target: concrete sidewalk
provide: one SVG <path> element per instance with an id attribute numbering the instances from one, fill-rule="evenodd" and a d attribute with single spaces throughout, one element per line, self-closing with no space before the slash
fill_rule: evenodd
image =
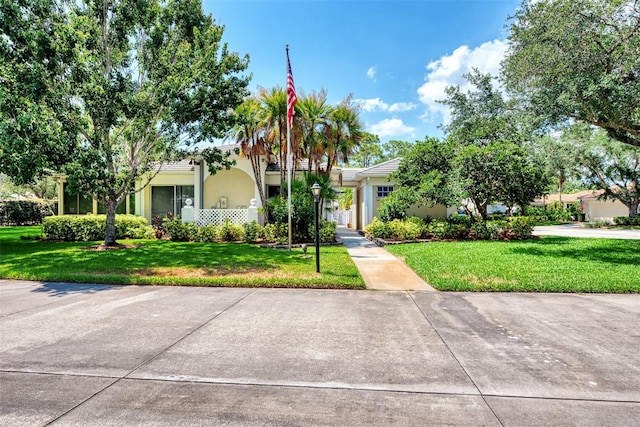
<path id="1" fill-rule="evenodd" d="M 380 292 L 295 289 L 264 289 L 81 285 L 0 280 L 0 426 L 54 426 L 331 425 L 416 425 L 529 426 L 533 425 L 634 426 L 640 425 L 640 367 L 638 363 L 640 295 L 485 294 L 390 291 Z"/>
<path id="2" fill-rule="evenodd" d="M 368 289 L 387 290 L 419 290 L 436 291 L 423 280 L 403 262 L 387 251 L 365 238 L 355 231 L 338 226 L 337 233 L 337 239 L 343 243 L 363 278 Z"/>

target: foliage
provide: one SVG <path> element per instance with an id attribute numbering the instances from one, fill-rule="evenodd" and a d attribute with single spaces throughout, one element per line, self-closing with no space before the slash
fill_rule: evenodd
<path id="1" fill-rule="evenodd" d="M 383 157 L 383 150 L 378 136 L 367 132 L 363 132 L 361 141 L 354 149 L 351 158 L 350 165 L 362 168 L 368 168 L 382 161 Z"/>
<path id="2" fill-rule="evenodd" d="M 44 219 L 42 227 L 43 233 L 47 240 L 64 241 L 93 241 L 98 240 L 104 236 L 105 220 L 105 215 L 93 215 L 73 216 L 68 215 L 64 216 L 51 216 Z M 151 238 L 155 235 L 153 229 L 147 224 L 147 220 L 143 217 L 132 215 L 116 215 L 116 237 L 120 239 L 134 239 Z"/>
<path id="3" fill-rule="evenodd" d="M 579 162 L 584 169 L 585 174 L 596 186 L 604 191 L 602 198 L 607 199 L 620 200 L 629 210 L 629 216 L 634 217 L 638 215 L 638 208 L 640 204 L 640 147 L 635 147 L 610 139 L 602 130 L 594 131 L 589 125 L 575 125 L 565 134 L 574 141 L 579 158 Z"/>
<path id="4" fill-rule="evenodd" d="M 191 223 L 184 223 L 179 216 L 169 218 L 165 218 L 164 222 L 164 226 L 165 230 L 171 241 L 178 242 L 185 242 L 193 240 L 193 237 L 195 233 L 195 224 Z"/>
<path id="5" fill-rule="evenodd" d="M 288 240 L 288 223 L 268 223 L 264 228 L 264 237 L 267 242 L 271 243 L 282 244 L 286 244 Z"/>
<path id="6" fill-rule="evenodd" d="M 473 89 L 463 93 L 458 86 L 446 88 L 447 99 L 442 102 L 450 107 L 452 116 L 451 122 L 446 127 L 448 141 L 454 146 L 449 175 L 449 184 L 444 186 L 461 205 L 464 199 L 471 200 L 482 220 L 487 220 L 487 207 L 493 203 L 502 202 L 510 208 L 517 206 L 526 206 L 537 197 L 543 194 L 548 185 L 548 178 L 544 171 L 544 165 L 528 143 L 527 139 L 531 133 L 531 126 L 527 118 L 519 114 L 494 86 L 490 75 L 484 75 L 476 70 L 464 76 Z M 469 215 L 473 216 L 473 211 L 467 209 Z"/>
<path id="7" fill-rule="evenodd" d="M 243 224 L 243 229 L 242 240 L 247 243 L 255 243 L 258 239 L 262 237 L 263 233 L 263 227 L 255 221 Z"/>
<path id="8" fill-rule="evenodd" d="M 390 222 L 395 219 L 403 219 L 407 217 L 406 211 L 410 206 L 411 202 L 403 195 L 409 194 L 407 192 L 399 191 L 394 191 L 389 194 L 389 196 L 382 199 L 378 210 L 378 214 L 381 220 L 385 222 Z"/>
<path id="9" fill-rule="evenodd" d="M 311 229 L 315 222 L 314 211 L 314 201 L 311 189 L 312 185 L 317 182 L 321 188 L 320 194 L 321 202 L 319 208 L 322 212 L 322 203 L 326 201 L 329 202 L 336 199 L 336 194 L 332 187 L 332 183 L 329 176 L 304 173 L 301 179 L 295 180 L 292 184 L 292 237 L 294 241 L 299 242 L 311 240 L 313 235 Z M 287 199 L 276 197 L 267 200 L 266 211 L 269 219 L 269 223 L 288 226 L 288 210 Z M 279 230 L 277 227 L 269 231 L 275 231 L 273 238 L 278 239 Z"/>
<path id="10" fill-rule="evenodd" d="M 319 221 L 320 228 L 318 235 L 321 243 L 330 243 L 335 242 L 335 238 L 336 234 L 337 226 L 336 222 L 324 220 L 323 219 Z M 315 224 L 310 228 L 310 232 L 312 236 L 315 236 Z"/>
<path id="11" fill-rule="evenodd" d="M 242 237 L 244 233 L 243 225 L 233 223 L 227 218 L 223 223 L 219 225 L 219 230 L 218 234 L 220 239 L 225 242 L 233 242 L 242 240 Z"/>
<path id="12" fill-rule="evenodd" d="M 463 240 L 467 239 L 478 240 L 503 240 L 528 239 L 532 237 L 533 225 L 533 219 L 526 217 L 509 217 L 505 219 L 490 221 L 476 221 L 472 223 L 467 216 L 454 216 L 447 219 L 435 219 L 426 221 L 414 216 L 405 220 L 395 219 L 386 223 L 375 217 L 370 224 L 365 227 L 365 231 L 369 237 L 391 240 L 412 240 L 419 239 L 452 240 Z"/>
<path id="13" fill-rule="evenodd" d="M 637 101 L 640 96 L 640 76 L 638 69 L 640 54 L 640 11 L 638 2 L 601 0 L 558 0 L 554 1 L 523 1 L 512 21 L 510 29 L 510 48 L 503 66 L 503 70 L 508 88 L 520 97 L 521 104 L 529 108 L 534 114 L 545 118 L 546 125 L 572 120 L 584 122 L 605 129 L 611 138 L 636 147 L 640 146 L 640 106 Z"/>
<path id="14" fill-rule="evenodd" d="M 339 206 L 341 210 L 350 210 L 353 202 L 353 189 L 348 187 L 343 189 L 341 193 L 339 194 L 338 199 Z"/>
<path id="15" fill-rule="evenodd" d="M 51 0 L 33 2 L 1 0 L 0 7 L 1 23 L 0 52 L 3 65 L 0 69 L 4 92 L 0 98 L 7 100 L 0 105 L 1 148 L 0 170 L 26 183 L 46 169 L 62 170 L 68 177 L 68 187 L 72 192 L 90 195 L 106 207 L 105 245 L 115 245 L 115 209 L 128 195 L 139 190 L 136 183 L 147 184 L 157 170 L 157 164 L 183 156 L 187 145 L 222 136 L 233 120 L 228 111 L 240 103 L 246 92 L 248 78 L 237 75 L 246 69 L 249 60 L 230 52 L 222 41 L 223 28 L 215 24 L 212 17 L 204 14 L 200 1 L 180 2 L 117 0 L 103 2 L 108 11 L 90 1 L 64 2 L 63 7 Z M 23 156 L 35 167 L 16 169 L 10 165 Z"/>
<path id="16" fill-rule="evenodd" d="M 640 226 L 640 216 L 633 217 L 629 217 L 619 216 L 613 218 L 614 223 L 618 225 L 622 225 L 627 226 L 636 225 Z"/>
<path id="17" fill-rule="evenodd" d="M 637 278 L 637 270 L 640 263 L 640 240 L 573 238 L 545 236 L 539 239 L 515 241 L 473 241 L 420 243 L 386 246 L 387 250 L 397 256 L 402 257 L 409 266 L 426 281 L 437 289 L 443 291 L 453 291 L 546 292 L 577 292 L 640 293 L 640 282 Z"/>
<path id="18" fill-rule="evenodd" d="M 398 140 L 390 140 L 382 145 L 384 156 L 382 160 L 391 160 L 399 157 L 403 158 L 408 155 L 412 148 L 414 144 L 410 142 L 406 141 Z"/>
<path id="19" fill-rule="evenodd" d="M 0 203 L 0 225 L 17 225 L 40 224 L 45 217 L 53 215 L 53 211 L 49 205 L 32 201 L 4 201 Z"/>
<path id="20" fill-rule="evenodd" d="M 451 161 L 453 157 L 453 145 L 440 142 L 434 138 L 427 138 L 423 141 L 418 141 L 404 157 L 396 171 L 391 176 L 399 188 L 393 194 L 399 191 L 404 201 L 426 205 L 434 203 L 449 204 L 452 198 L 448 173 L 451 171 Z"/>
<path id="21" fill-rule="evenodd" d="M 37 236 L 41 231 L 39 227 L 0 227 L 0 246 L 2 250 L 2 262 L 0 266 L 0 278 L 9 279 L 86 283 L 186 286 L 271 287 L 360 289 L 365 287 L 362 278 L 344 246 L 328 246 L 322 248 L 322 259 L 321 274 L 316 274 L 314 259 L 303 254 L 301 249 L 295 248 L 291 251 L 269 249 L 243 243 L 195 243 L 173 242 L 166 240 L 133 240 L 136 248 L 106 251 L 84 250 L 95 243 L 71 242 L 55 242 L 20 239 L 22 235 Z"/>

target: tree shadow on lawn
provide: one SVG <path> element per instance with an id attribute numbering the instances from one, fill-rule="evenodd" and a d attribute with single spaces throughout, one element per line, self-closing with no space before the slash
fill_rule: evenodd
<path id="1" fill-rule="evenodd" d="M 516 246 L 510 249 L 510 252 L 523 255 L 559 258 L 569 258 L 582 261 L 590 261 L 621 265 L 640 266 L 640 241 L 615 239 L 592 239 L 549 236 L 541 239 L 522 241 Z"/>

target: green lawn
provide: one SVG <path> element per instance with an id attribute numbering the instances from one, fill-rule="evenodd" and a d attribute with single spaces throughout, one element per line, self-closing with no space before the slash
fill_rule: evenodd
<path id="1" fill-rule="evenodd" d="M 315 272 L 315 250 L 311 246 L 306 257 L 299 248 L 292 251 L 262 248 L 242 243 L 185 243 L 151 240 L 124 240 L 119 243 L 135 244 L 140 246 L 132 249 L 104 251 L 94 251 L 83 249 L 101 242 L 63 243 L 21 239 L 21 236 L 37 236 L 41 234 L 41 227 L 0 227 L 0 278 L 46 281 L 58 281 L 84 283 L 166 285 L 278 287 L 339 288 L 365 288 L 364 282 L 344 247 L 340 246 L 321 247 L 321 275 Z"/>
<path id="2" fill-rule="evenodd" d="M 524 241 L 486 241 L 440 242 L 386 246 L 389 251 L 400 257 L 425 280 L 437 289 L 445 291 L 513 291 L 536 292 L 569 292 L 640 293 L 640 240 L 594 239 L 545 236 L 539 239 Z"/>

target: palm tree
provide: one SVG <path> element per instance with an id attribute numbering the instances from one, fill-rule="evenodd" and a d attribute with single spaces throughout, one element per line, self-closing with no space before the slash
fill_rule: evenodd
<path id="1" fill-rule="evenodd" d="M 358 146 L 362 138 L 363 131 L 358 115 L 358 107 L 350 101 L 353 96 L 349 95 L 336 107 L 332 111 L 330 119 L 330 125 L 327 129 L 326 136 L 327 136 L 325 148 L 326 157 L 327 161 L 324 173 L 330 175 L 332 167 L 339 162 L 348 162 L 348 158 L 354 148 Z"/>
<path id="2" fill-rule="evenodd" d="M 323 140 L 329 123 L 329 119 L 332 109 L 326 102 L 326 92 L 323 88 L 319 93 L 313 92 L 309 96 L 304 96 L 298 101 L 297 106 L 301 115 L 297 121 L 301 136 L 300 154 L 308 159 L 307 173 L 311 172 L 313 162 L 316 166 L 315 171 L 318 172 L 320 161 L 324 154 L 324 144 Z"/>
<path id="3" fill-rule="evenodd" d="M 241 155 L 249 158 L 253 169 L 254 177 L 259 193 L 261 205 L 265 206 L 266 199 L 262 180 L 261 165 L 261 156 L 268 155 L 270 151 L 265 139 L 265 112 L 262 107 L 260 100 L 255 97 L 247 97 L 235 110 L 236 125 L 231 130 L 228 135 L 241 145 L 240 151 Z"/>
<path id="4" fill-rule="evenodd" d="M 270 146 L 277 151 L 278 161 L 281 181 L 280 192 L 281 197 L 284 197 L 284 186 L 287 176 L 287 143 L 286 139 L 287 101 L 287 96 L 285 90 L 278 86 L 276 86 L 270 90 L 263 88 L 260 91 L 260 100 L 265 113 L 266 129 L 266 133 L 265 137 Z"/>

